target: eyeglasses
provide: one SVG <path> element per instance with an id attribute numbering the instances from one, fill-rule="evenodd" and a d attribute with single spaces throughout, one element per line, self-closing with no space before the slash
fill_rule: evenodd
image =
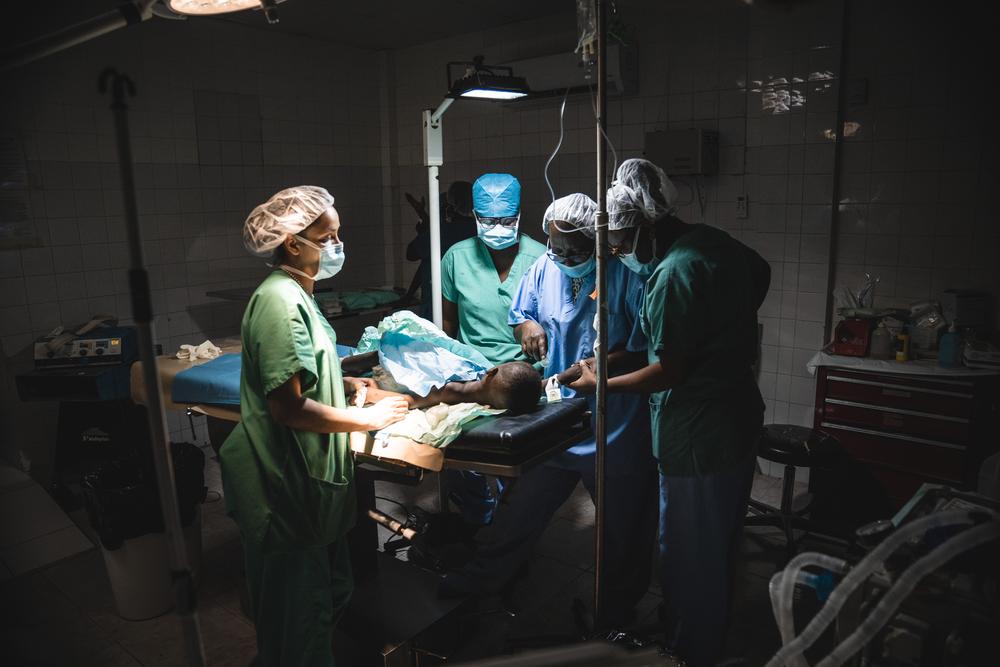
<path id="1" fill-rule="evenodd" d="M 517 226 L 520 218 L 520 213 L 516 216 L 490 217 L 480 217 L 478 213 L 475 213 L 476 222 L 487 229 L 491 229 L 496 226 L 499 225 L 506 228 L 513 228 Z"/>
<path id="2" fill-rule="evenodd" d="M 628 248 L 624 245 L 613 245 L 609 242 L 608 250 L 612 256 L 619 257 L 630 254 L 634 255 L 637 247 L 639 236 L 643 228 L 639 227 L 635 231 L 631 245 L 631 248 Z"/>
<path id="3" fill-rule="evenodd" d="M 547 254 L 550 260 L 554 262 L 566 265 L 575 266 L 583 263 L 590 259 L 594 252 L 583 254 L 560 254 L 553 251 L 549 242 L 547 245 Z"/>

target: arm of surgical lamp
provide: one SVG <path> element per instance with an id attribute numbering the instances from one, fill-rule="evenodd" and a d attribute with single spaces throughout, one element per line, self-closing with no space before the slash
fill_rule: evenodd
<path id="1" fill-rule="evenodd" d="M 90 40 L 118 29 L 143 22 L 152 16 L 152 6 L 156 0 L 134 0 L 130 2 L 125 2 L 114 9 L 89 19 L 5 51 L 0 58 L 0 70 L 6 70 L 26 64 Z"/>
<path id="2" fill-rule="evenodd" d="M 443 162 L 442 117 L 455 100 L 449 97 L 444 99 L 435 110 L 428 109 L 423 112 L 423 136 L 424 164 L 428 170 L 428 210 L 430 241 L 430 259 L 432 298 L 432 319 L 438 327 L 442 327 L 441 251 L 438 168 Z"/>

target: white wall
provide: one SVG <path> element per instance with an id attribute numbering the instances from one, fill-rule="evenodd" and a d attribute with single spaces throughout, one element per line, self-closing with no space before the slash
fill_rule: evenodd
<path id="1" fill-rule="evenodd" d="M 27 218 L 21 226 L 35 239 L 29 248 L 0 247 L 0 336 L 5 354 L 13 358 L 38 336 L 60 324 L 84 322 L 94 313 L 112 313 L 127 321 L 131 312 L 126 275 L 128 261 L 110 99 L 97 93 L 97 75 L 110 63 L 134 79 L 138 94 L 131 100 L 129 117 L 145 252 L 152 284 L 158 341 L 169 351 L 181 344 L 238 332 L 243 305 L 206 297 L 205 291 L 254 285 L 266 271 L 261 261 L 250 257 L 241 246 L 241 225 L 248 212 L 278 189 L 306 182 L 326 186 L 336 197 L 349 259 L 337 285 L 348 287 L 383 283 L 383 249 L 378 63 L 373 54 L 328 43 L 209 19 L 178 22 L 156 20 L 106 36 L 13 72 L 2 81 L 5 96 L 0 114 L 0 135 L 26 172 L 23 184 L 4 190 L 3 197 L 28 200 Z M 38 407 L 6 404 L 8 415 Z M 175 432 L 182 422 L 172 419 Z"/>
<path id="2" fill-rule="evenodd" d="M 645 132 L 670 128 L 700 127 L 720 132 L 720 173 L 699 179 L 679 178 L 682 219 L 718 225 L 760 252 L 773 266 L 772 286 L 761 313 L 764 329 L 761 387 L 768 407 L 767 420 L 811 424 L 814 384 L 804 364 L 822 343 L 831 218 L 833 147 L 822 131 L 835 125 L 837 80 L 809 83 L 810 73 L 836 71 L 839 58 L 840 2 L 815 2 L 789 12 L 753 11 L 738 4 L 683 10 L 663 8 L 664 2 L 619 2 L 624 22 L 636 28 L 640 78 L 638 95 L 610 99 L 607 131 L 621 159 L 641 155 Z M 483 54 L 490 63 L 572 50 L 576 40 L 573 15 L 545 18 L 398 51 L 395 60 L 400 192 L 395 201 L 399 232 L 396 256 L 398 270 L 410 275 L 416 266 L 403 262 L 402 248 L 412 235 L 412 217 L 401 193 L 426 191 L 420 151 L 419 109 L 437 105 L 444 91 L 443 63 Z M 458 101 L 444 117 L 445 155 L 442 184 L 461 178 L 472 180 L 485 170 L 510 171 L 522 181 L 524 192 L 522 228 L 540 239 L 540 219 L 551 198 L 542 177 L 543 164 L 559 139 L 558 98 L 545 101 L 501 105 Z M 585 95 L 571 97 L 566 109 L 564 145 L 550 172 L 557 195 L 595 191 L 595 132 L 590 100 Z M 801 77 L 806 104 L 787 113 L 768 114 L 761 99 L 772 90 L 765 85 L 780 78 Z M 749 218 L 736 218 L 735 195 L 746 192 L 751 200 Z M 699 186 L 706 200 L 703 212 L 694 195 Z"/>

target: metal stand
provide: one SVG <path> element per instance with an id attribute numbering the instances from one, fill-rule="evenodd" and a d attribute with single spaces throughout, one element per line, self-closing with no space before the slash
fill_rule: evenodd
<path id="1" fill-rule="evenodd" d="M 100 74 L 99 87 L 102 94 L 111 91 L 112 99 L 111 109 L 114 113 L 130 260 L 129 279 L 134 320 L 137 332 L 139 357 L 142 363 L 153 458 L 157 476 L 157 484 L 172 565 L 171 577 L 173 581 L 176 599 L 175 609 L 182 623 L 188 665 L 201 666 L 205 661 L 196 608 L 196 595 L 187 555 L 179 513 L 163 400 L 157 369 L 153 330 L 153 315 L 148 275 L 144 263 L 136 199 L 127 114 L 126 96 L 135 96 L 135 86 L 127 76 L 109 68 Z"/>
<path id="2" fill-rule="evenodd" d="M 595 243 L 597 298 L 597 342 L 595 351 L 597 375 L 595 429 L 596 440 L 595 481 L 596 485 L 595 512 L 595 563 L 594 612 L 595 624 L 599 626 L 602 618 L 604 566 L 607 424 L 607 327 L 608 319 L 607 274 L 608 253 L 607 230 L 608 218 L 607 207 L 605 118 L 606 106 L 606 3 L 602 0 L 597 0 L 597 79 L 596 126 L 597 207 Z"/>

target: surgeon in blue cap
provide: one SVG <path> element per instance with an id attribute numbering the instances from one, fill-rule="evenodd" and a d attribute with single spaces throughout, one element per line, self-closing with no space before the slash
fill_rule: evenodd
<path id="1" fill-rule="evenodd" d="M 464 240 L 452 246 L 444 256 L 441 263 L 443 329 L 449 335 L 478 350 L 494 365 L 526 358 L 507 321 L 512 300 L 526 271 L 545 251 L 545 245 L 519 233 L 521 185 L 513 175 L 500 173 L 486 173 L 473 183 L 473 211 L 477 228 L 477 238 Z M 451 498 L 460 508 L 466 522 L 473 525 L 489 524 L 497 500 L 486 479 L 477 473 L 450 472 L 448 482 Z"/>

